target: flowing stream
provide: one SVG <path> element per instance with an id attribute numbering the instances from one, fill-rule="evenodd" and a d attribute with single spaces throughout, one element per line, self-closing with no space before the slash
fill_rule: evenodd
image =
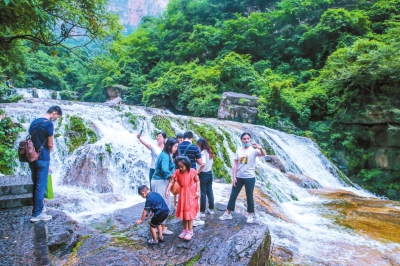
<path id="1" fill-rule="evenodd" d="M 55 122 L 55 148 L 52 154 L 51 166 L 55 196 L 53 207 L 65 212 L 79 222 L 88 223 L 118 209 L 127 207 L 143 201 L 137 194 L 136 187 L 148 183 L 148 168 L 150 161 L 150 152 L 136 139 L 136 134 L 143 128 L 143 137 L 154 144 L 154 130 L 158 130 L 151 118 L 156 115 L 163 118 L 170 123 L 174 132 L 183 132 L 194 125 L 207 127 L 218 135 L 220 156 L 223 157 L 222 145 L 231 161 L 234 151 L 231 146 L 240 147 L 239 135 L 245 130 L 251 132 L 255 140 L 263 145 L 281 161 L 286 172 L 298 177 L 306 177 L 323 187 L 319 189 L 312 189 L 301 187 L 280 170 L 261 160 L 257 164 L 257 183 L 255 193 L 255 198 L 257 205 L 256 220 L 269 226 L 272 239 L 272 246 L 275 262 L 280 263 L 287 261 L 300 265 L 400 265 L 400 242 L 399 231 L 400 203 L 381 199 L 351 184 L 321 152 L 316 144 L 309 139 L 287 134 L 265 127 L 213 119 L 195 118 L 174 115 L 167 111 L 142 107 L 120 105 L 114 108 L 94 103 L 78 103 L 38 98 L 11 104 L 0 104 L 0 106 L 13 121 L 21 123 L 27 129 L 32 120 L 43 115 L 48 107 L 55 104 L 60 105 L 64 113 L 63 119 Z M 67 128 L 74 116 L 82 118 L 87 128 L 91 129 L 97 134 L 97 139 L 94 143 L 81 146 L 71 152 L 68 146 L 71 134 Z M 214 183 L 214 193 L 218 202 L 227 203 L 230 191 L 230 184 Z M 20 164 L 16 170 L 16 175 L 29 175 L 29 170 L 26 164 Z M 242 197 L 238 202 L 238 212 L 245 212 L 246 201 Z M 223 167 L 230 173 L 229 163 L 225 162 Z M 26 132 L 19 134 L 19 139 L 25 138 Z"/>

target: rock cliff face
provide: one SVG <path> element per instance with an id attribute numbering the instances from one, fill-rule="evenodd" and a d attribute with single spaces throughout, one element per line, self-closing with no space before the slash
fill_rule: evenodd
<path id="1" fill-rule="evenodd" d="M 398 137 L 400 132 L 400 110 L 393 108 L 387 108 L 375 105 L 369 105 L 366 109 L 346 114 L 336 126 L 336 130 L 344 132 L 350 133 L 354 140 L 355 149 L 361 149 L 363 158 L 359 158 L 360 161 L 364 159 L 360 166 L 364 169 L 380 169 L 382 174 L 380 177 L 382 181 L 387 180 L 394 180 L 400 177 L 400 138 Z M 344 149 L 342 145 L 338 145 L 341 149 L 336 149 L 334 159 L 345 172 L 351 176 L 355 173 L 348 172 L 349 165 L 348 156 L 352 156 L 349 150 Z M 395 199 L 400 198 L 400 192 L 394 189 L 385 191 L 385 195 Z"/>
<path id="2" fill-rule="evenodd" d="M 109 10 L 118 14 L 121 22 L 124 26 L 124 31 L 127 35 L 135 28 L 139 25 L 142 18 L 146 16 L 159 16 L 166 8 L 169 0 L 109 0 Z"/>

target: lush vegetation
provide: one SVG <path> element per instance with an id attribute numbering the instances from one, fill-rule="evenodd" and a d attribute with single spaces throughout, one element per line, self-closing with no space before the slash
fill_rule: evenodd
<path id="1" fill-rule="evenodd" d="M 4 174 L 9 175 L 13 174 L 13 169 L 17 166 L 18 156 L 17 150 L 13 146 L 17 138 L 18 133 L 22 131 L 23 129 L 21 125 L 17 123 L 13 123 L 9 117 L 6 117 L 0 121 L 0 173 Z M 3 110 L 0 109 L 0 115 L 4 114 Z"/>
<path id="2" fill-rule="evenodd" d="M 334 158 L 337 150 L 345 152 L 348 175 L 358 183 L 374 192 L 400 199 L 399 189 L 400 177 L 371 163 L 372 154 L 362 132 L 344 126 L 343 121 L 372 105 L 383 106 L 389 110 L 399 110 L 400 89 L 400 0 L 378 0 L 374 1 L 358 0 L 263 0 L 171 0 L 164 15 L 158 18 L 145 17 L 140 27 L 129 36 L 113 39 L 106 53 L 95 54 L 81 49 L 71 51 L 70 47 L 37 46 L 31 39 L 19 40 L 21 45 L 0 46 L 6 52 L 0 55 L 0 72 L 14 76 L 17 85 L 43 87 L 63 91 L 64 98 L 88 101 L 105 101 L 104 86 L 124 85 L 124 102 L 131 104 L 144 104 L 148 106 L 165 107 L 196 116 L 216 117 L 219 101 L 223 92 L 232 91 L 259 96 L 259 124 L 316 139 L 327 156 Z M 18 29 L 9 23 L 1 18 L 0 41 L 11 32 L 42 30 L 23 23 Z M 20 5 L 15 1 L 0 1 L 2 13 L 11 12 L 10 7 Z M 95 2 L 104 12 L 104 0 L 91 0 L 88 9 L 96 9 Z M 104 13 L 97 13 L 100 22 L 113 19 Z M 163 120 L 157 121 L 160 127 L 168 127 Z M 98 37 L 105 37 L 106 33 L 100 32 Z M 32 13 L 46 12 L 39 9 Z M 53 32 L 49 25 L 47 33 Z M 397 125 L 391 125 L 396 131 Z M 20 1 L 30 3 L 34 1 Z"/>

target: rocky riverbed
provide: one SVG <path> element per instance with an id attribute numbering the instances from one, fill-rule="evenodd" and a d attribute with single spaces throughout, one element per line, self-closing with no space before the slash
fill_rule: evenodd
<path id="1" fill-rule="evenodd" d="M 267 226 L 260 223 L 246 224 L 244 215 L 238 214 L 233 214 L 234 219 L 230 221 L 219 221 L 218 217 L 223 214 L 224 206 L 217 205 L 218 209 L 215 214 L 206 216 L 204 226 L 199 226 L 194 228 L 195 238 L 191 241 L 182 240 L 177 237 L 181 230 L 181 222 L 174 216 L 169 217 L 167 223 L 168 229 L 175 233 L 170 236 L 165 236 L 165 242 L 155 246 L 149 246 L 145 243 L 150 237 L 147 222 L 135 227 L 133 222 L 140 217 L 144 204 L 138 204 L 129 208 L 120 210 L 101 221 L 95 221 L 88 225 L 79 224 L 61 211 L 53 210 L 48 211 L 54 218 L 47 222 L 30 223 L 30 217 L 31 207 L 24 207 L 0 211 L 0 215 L 2 223 L 0 234 L 0 265 L 188 265 L 265 265 L 268 261 L 271 240 Z"/>

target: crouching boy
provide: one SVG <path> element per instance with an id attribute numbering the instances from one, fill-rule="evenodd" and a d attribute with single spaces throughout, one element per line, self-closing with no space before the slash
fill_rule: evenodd
<path id="1" fill-rule="evenodd" d="M 138 188 L 139 195 L 146 199 L 145 206 L 142 215 L 141 219 L 134 223 L 139 224 L 143 222 L 146 216 L 148 211 L 152 211 L 153 215 L 150 222 L 150 231 L 153 239 L 149 240 L 148 243 L 150 245 L 158 244 L 158 242 L 164 242 L 164 239 L 162 233 L 163 232 L 161 223 L 165 221 L 168 216 L 170 210 L 162 197 L 159 193 L 150 191 L 149 187 L 143 185 Z M 156 232 L 156 227 L 158 230 L 158 238 Z"/>

